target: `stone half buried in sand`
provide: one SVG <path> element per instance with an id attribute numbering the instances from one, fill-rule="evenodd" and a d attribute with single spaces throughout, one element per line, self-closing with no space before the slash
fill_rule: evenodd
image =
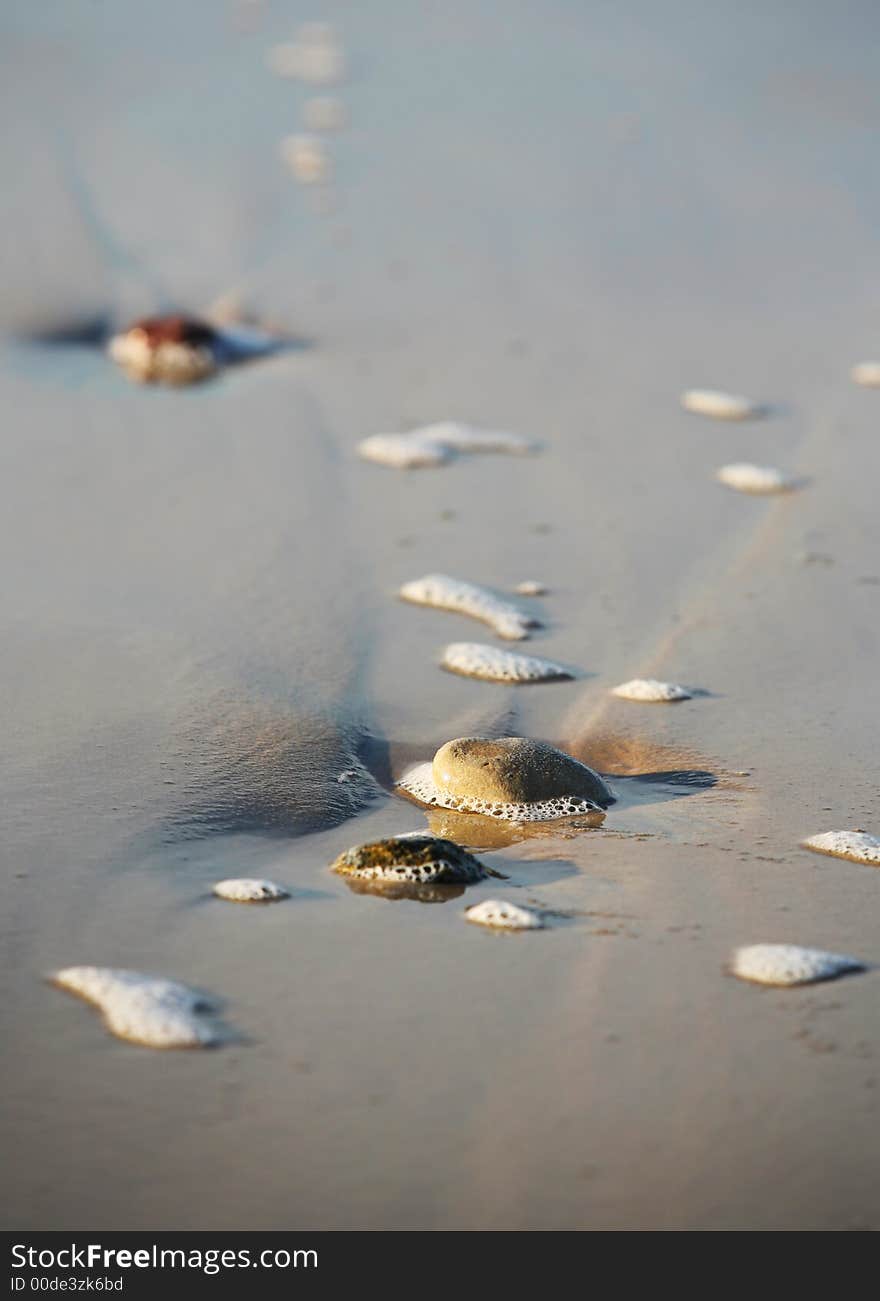
<path id="1" fill-rule="evenodd" d="M 340 855 L 330 867 L 333 871 L 343 876 L 379 886 L 422 885 L 468 885 L 499 874 L 485 867 L 479 860 L 455 843 L 426 834 L 410 834 L 392 837 L 351 848 Z"/>
<path id="2" fill-rule="evenodd" d="M 183 984 L 129 970 L 81 966 L 56 971 L 50 978 L 54 984 L 94 1004 L 102 1011 L 107 1029 L 117 1037 L 146 1046 L 160 1048 L 205 1047 L 219 1043 L 223 1037 L 217 1022 L 211 1017 L 216 1005 L 203 994 Z"/>
<path id="3" fill-rule="evenodd" d="M 398 594 L 405 601 L 465 615 L 486 623 L 498 636 L 508 640 L 522 640 L 528 638 L 532 628 L 541 626 L 540 621 L 526 614 L 512 602 L 499 597 L 486 588 L 442 574 L 432 574 L 403 584 Z"/>
<path id="4" fill-rule="evenodd" d="M 112 338 L 108 347 L 109 355 L 133 381 L 144 383 L 163 383 L 176 386 L 199 382 L 213 373 L 218 366 L 219 338 L 217 331 L 205 322 L 181 314 L 162 317 L 144 318 L 133 323 L 128 329 Z"/>
<path id="5" fill-rule="evenodd" d="M 465 910 L 464 917 L 469 922 L 489 928 L 506 931 L 521 931 L 542 929 L 544 925 L 543 917 L 538 913 L 503 900 L 488 899 Z"/>
<path id="6" fill-rule="evenodd" d="M 280 337 L 246 324 L 231 323 L 216 327 L 207 321 L 182 314 L 139 319 L 124 331 L 112 337 L 108 345 L 108 354 L 133 382 L 182 386 L 201 382 L 215 373 L 219 368 L 275 352 L 285 344 Z"/>
<path id="7" fill-rule="evenodd" d="M 634 679 L 611 689 L 611 693 L 620 698 L 641 703 L 658 703 L 682 701 L 692 698 L 692 692 L 681 685 L 652 679 Z"/>
<path id="8" fill-rule="evenodd" d="M 859 830 L 840 830 L 818 834 L 805 839 L 802 843 L 804 847 L 819 853 L 869 865 L 880 866 L 880 838 Z"/>
<path id="9" fill-rule="evenodd" d="M 793 986 L 835 979 L 843 975 L 865 970 L 865 963 L 845 955 L 787 944 L 758 944 L 737 949 L 734 953 L 729 968 L 732 974 L 743 980 L 774 986 Z"/>
<path id="10" fill-rule="evenodd" d="M 453 643 L 446 647 L 441 662 L 442 668 L 460 675 L 497 683 L 532 683 L 572 679 L 574 675 L 570 670 L 559 664 L 545 659 L 506 650 L 492 645 L 476 643 Z"/>
<path id="11" fill-rule="evenodd" d="M 509 737 L 496 739 L 461 738 L 448 742 L 437 751 L 432 764 L 420 764 L 403 775 L 397 787 L 424 805 L 480 814 L 513 822 L 542 822 L 601 811 L 616 798 L 600 774 L 549 744 L 524 738 Z"/>
<path id="12" fill-rule="evenodd" d="M 285 887 L 266 879 L 237 878 L 239 879 L 226 879 L 216 883 L 213 887 L 213 893 L 224 900 L 243 903 L 280 901 L 289 897 L 289 892 Z"/>

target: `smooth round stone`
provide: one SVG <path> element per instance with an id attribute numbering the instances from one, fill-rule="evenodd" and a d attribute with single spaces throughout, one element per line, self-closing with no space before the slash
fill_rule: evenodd
<path id="1" fill-rule="evenodd" d="M 492 740 L 481 738 L 461 738 L 448 742 L 437 751 L 432 764 L 432 776 L 437 787 L 454 798 L 491 805 L 511 805 L 534 804 L 573 798 L 587 800 L 605 806 L 614 800 L 613 793 L 598 773 L 547 743 L 524 738 L 509 737 Z"/>

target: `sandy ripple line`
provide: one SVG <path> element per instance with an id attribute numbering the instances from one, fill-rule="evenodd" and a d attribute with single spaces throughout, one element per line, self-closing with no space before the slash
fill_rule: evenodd
<path id="1" fill-rule="evenodd" d="M 730 972 L 742 980 L 777 986 L 791 986 L 814 983 L 835 978 L 845 974 L 865 970 L 865 964 L 850 956 L 787 944 L 759 944 L 736 949 L 730 964 Z"/>
<path id="2" fill-rule="evenodd" d="M 203 994 L 183 984 L 129 970 L 81 966 L 55 971 L 50 978 L 53 983 L 97 1006 L 102 1011 L 106 1029 L 121 1039 L 156 1048 L 205 1047 L 219 1043 L 221 1035 L 207 1015 L 216 1010 L 213 1002 Z"/>
<path id="3" fill-rule="evenodd" d="M 707 389 L 693 389 L 683 392 L 680 399 L 682 407 L 689 412 L 723 420 L 742 420 L 758 418 L 765 412 L 762 406 L 743 396 L 731 394 L 723 391 Z"/>
<path id="4" fill-rule="evenodd" d="M 537 657 L 516 653 L 486 644 L 461 642 L 447 645 L 440 664 L 444 669 L 465 676 L 482 680 L 501 683 L 533 683 L 545 681 L 559 681 L 573 678 L 573 673 L 558 663 Z"/>
<path id="5" fill-rule="evenodd" d="M 858 830 L 837 830 L 811 836 L 802 842 L 803 846 L 816 852 L 861 863 L 880 866 L 880 838 Z"/>
<path id="6" fill-rule="evenodd" d="M 531 628 L 542 626 L 539 621 L 527 615 L 511 602 L 503 600 L 487 589 L 471 583 L 440 574 L 433 574 L 405 583 L 399 590 L 399 597 L 406 601 L 469 616 L 487 624 L 499 636 L 508 640 L 522 640 L 529 637 Z"/>

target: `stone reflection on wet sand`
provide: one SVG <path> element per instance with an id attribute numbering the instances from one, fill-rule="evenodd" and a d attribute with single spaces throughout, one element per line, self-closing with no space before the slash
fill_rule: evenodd
<path id="1" fill-rule="evenodd" d="M 383 899 L 395 901 L 406 900 L 424 903 L 449 903 L 465 894 L 466 886 L 461 883 L 434 884 L 411 882 L 393 883 L 346 877 L 344 882 L 352 892 L 359 895 L 369 895 Z"/>

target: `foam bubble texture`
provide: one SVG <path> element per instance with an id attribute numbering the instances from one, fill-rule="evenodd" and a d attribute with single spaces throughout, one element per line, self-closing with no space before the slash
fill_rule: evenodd
<path id="1" fill-rule="evenodd" d="M 480 861 L 453 842 L 429 835 L 415 833 L 369 843 L 345 851 L 332 866 L 333 871 L 359 879 L 391 883 L 434 884 L 468 884 L 484 879 L 488 874 Z"/>
<path id="2" fill-rule="evenodd" d="M 821 853 L 862 863 L 880 866 L 880 838 L 858 830 L 840 830 L 815 835 L 806 839 L 803 843 L 804 847 Z"/>
<path id="3" fill-rule="evenodd" d="M 679 701 L 692 698 L 691 693 L 681 685 L 650 679 L 634 679 L 611 689 L 613 695 L 632 701 L 652 703 Z"/>
<path id="4" fill-rule="evenodd" d="M 738 491 L 755 494 L 768 494 L 789 491 L 793 485 L 792 480 L 781 471 L 772 467 L 764 467 L 749 463 L 732 463 L 717 470 L 717 479 L 726 486 Z"/>
<path id="5" fill-rule="evenodd" d="M 451 644 L 445 649 L 441 663 L 444 668 L 462 675 L 489 681 L 508 683 L 513 682 L 528 683 L 569 679 L 574 675 L 559 664 L 540 658 L 516 653 L 485 644 L 463 642 Z"/>
<path id="6" fill-rule="evenodd" d="M 162 1048 L 210 1046 L 219 1040 L 216 1029 L 204 1014 L 212 1012 L 212 1005 L 204 995 L 182 984 L 128 970 L 81 966 L 56 971 L 51 978 L 55 984 L 80 996 L 101 1009 L 107 1029 L 120 1038 L 147 1046 Z"/>
<path id="7" fill-rule="evenodd" d="M 760 944 L 736 949 L 731 964 L 731 972 L 741 979 L 758 983 L 780 986 L 807 984 L 835 978 L 846 973 L 864 970 L 864 964 L 849 956 L 786 944 Z"/>
<path id="8" fill-rule="evenodd" d="M 222 880 L 214 885 L 213 893 L 223 899 L 235 902 L 262 902 L 280 900 L 289 897 L 289 892 L 282 886 L 269 880 L 240 878 Z"/>
<path id="9" fill-rule="evenodd" d="M 440 574 L 433 574 L 404 584 L 398 592 L 401 598 L 410 602 L 463 614 L 488 624 L 498 636 L 510 640 L 528 639 L 530 628 L 540 626 L 539 622 L 526 615 L 515 605 L 498 597 L 488 590 L 471 583 Z"/>
<path id="10" fill-rule="evenodd" d="M 491 928 L 516 931 L 531 930 L 543 928 L 544 922 L 539 914 L 506 901 L 490 899 L 466 909 L 464 914 L 466 921 Z"/>
<path id="11" fill-rule="evenodd" d="M 492 802 L 476 798 L 455 797 L 441 790 L 433 781 L 432 764 L 426 763 L 415 767 L 403 775 L 396 785 L 423 804 L 453 810 L 476 813 L 513 822 L 540 822 L 604 811 L 593 801 L 577 797 L 562 797 L 530 803 L 512 803 Z"/>
<path id="12" fill-rule="evenodd" d="M 682 407 L 689 412 L 726 420 L 744 420 L 761 415 L 761 407 L 748 398 L 722 391 L 706 389 L 692 389 L 684 392 L 680 399 Z"/>

